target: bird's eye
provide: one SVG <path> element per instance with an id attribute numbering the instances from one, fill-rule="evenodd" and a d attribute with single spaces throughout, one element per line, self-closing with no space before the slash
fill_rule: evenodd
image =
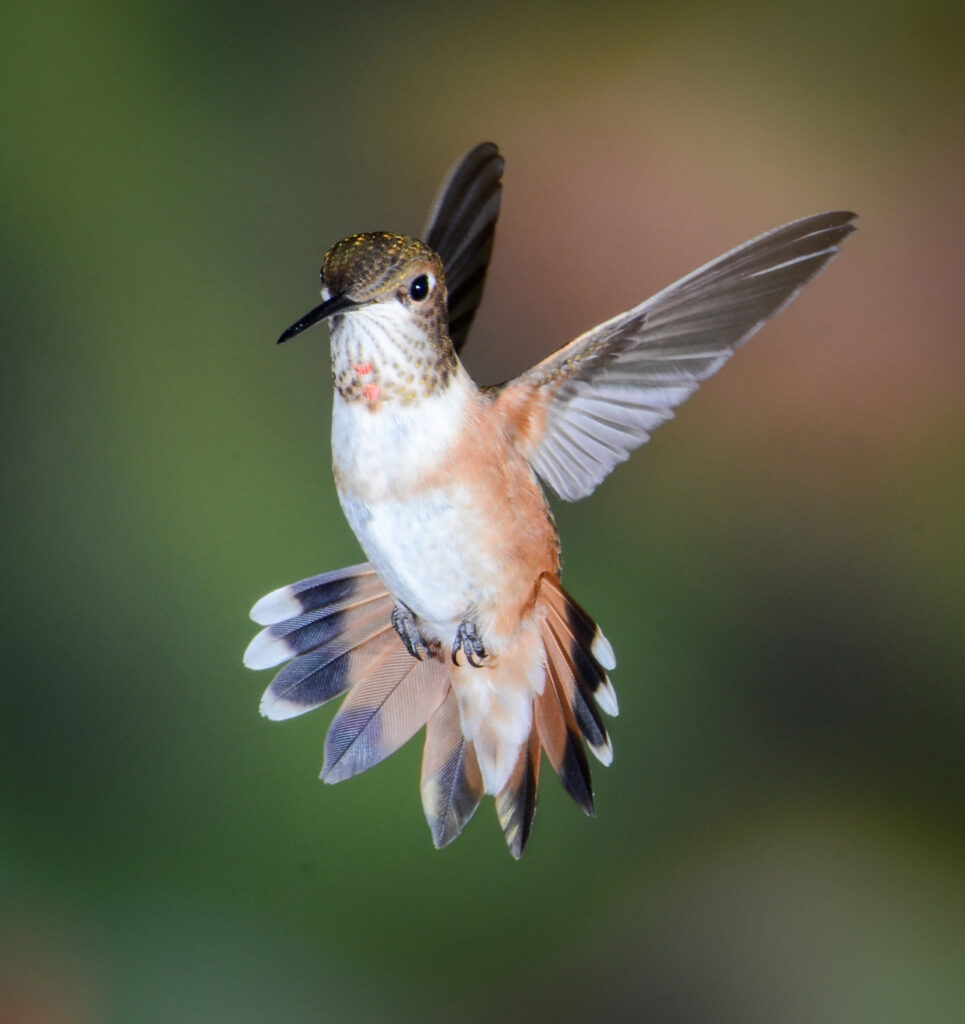
<path id="1" fill-rule="evenodd" d="M 430 283 L 428 275 L 422 273 L 412 281 L 409 291 L 410 296 L 415 302 L 420 302 L 428 296 L 430 288 Z"/>

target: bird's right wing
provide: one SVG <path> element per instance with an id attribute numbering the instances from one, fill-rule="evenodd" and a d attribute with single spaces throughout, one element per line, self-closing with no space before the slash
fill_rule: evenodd
<path id="1" fill-rule="evenodd" d="M 588 494 L 637 447 L 648 440 L 652 430 L 674 415 L 672 411 L 728 360 L 735 349 L 792 300 L 802 287 L 838 253 L 840 243 L 854 230 L 852 212 L 828 212 L 797 220 L 751 240 L 700 268 L 638 306 L 588 331 L 508 384 L 496 397 L 512 419 L 533 468 L 564 500 L 576 500 Z"/>
<path id="2" fill-rule="evenodd" d="M 443 183 L 431 210 L 422 240 L 441 257 L 446 273 L 448 295 L 449 333 L 457 352 L 462 348 L 481 298 L 493 245 L 495 227 L 500 207 L 504 161 L 495 145 L 487 142 L 477 145 L 460 160 Z"/>

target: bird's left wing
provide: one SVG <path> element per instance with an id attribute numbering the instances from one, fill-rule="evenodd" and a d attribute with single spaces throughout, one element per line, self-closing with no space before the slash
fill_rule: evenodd
<path id="1" fill-rule="evenodd" d="M 446 273 L 448 295 L 449 333 L 457 352 L 462 348 L 481 298 L 492 250 L 496 223 L 500 208 L 504 162 L 495 144 L 486 142 L 478 145 L 461 158 L 442 185 L 430 213 L 422 240 L 441 257 Z"/>
<path id="2" fill-rule="evenodd" d="M 854 230 L 852 212 L 827 212 L 791 222 L 734 249 L 672 285 L 640 305 L 588 331 L 502 388 L 497 399 L 517 422 L 521 442 L 535 471 L 565 500 L 576 500 L 591 493 L 610 471 L 650 437 L 650 432 L 673 415 L 673 409 L 728 360 L 735 349 L 792 300 L 798 291 L 838 253 L 840 243 Z"/>

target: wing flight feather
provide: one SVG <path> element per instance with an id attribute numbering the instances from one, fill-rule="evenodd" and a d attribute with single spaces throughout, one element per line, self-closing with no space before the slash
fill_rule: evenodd
<path id="1" fill-rule="evenodd" d="M 590 330 L 507 385 L 498 400 L 516 401 L 515 389 L 535 387 L 545 409 L 545 427 L 530 438 L 528 455 L 533 468 L 564 500 L 576 500 L 591 493 L 610 471 L 649 438 L 651 431 L 673 416 L 673 410 L 729 359 L 734 350 L 791 301 L 802 287 L 836 256 L 841 242 L 854 230 L 851 212 L 829 212 L 797 220 L 767 233 L 710 262 L 638 306 Z"/>

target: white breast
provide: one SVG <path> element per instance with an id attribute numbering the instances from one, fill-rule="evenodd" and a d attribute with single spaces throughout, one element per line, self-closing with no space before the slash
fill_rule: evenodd
<path id="1" fill-rule="evenodd" d="M 332 443 L 334 464 L 338 473 L 346 479 L 356 482 L 359 490 L 379 496 L 406 486 L 407 482 L 422 479 L 448 458 L 450 450 L 463 430 L 469 395 L 460 375 L 455 374 L 445 391 L 407 404 L 393 401 L 384 402 L 373 408 L 366 402 L 347 402 L 336 392 L 333 409 Z"/>
<path id="2" fill-rule="evenodd" d="M 473 520 L 477 513 L 464 486 L 446 478 L 445 468 L 464 429 L 473 397 L 473 385 L 459 368 L 444 391 L 409 404 L 388 401 L 371 410 L 366 402 L 347 402 L 336 393 L 333 412 L 333 459 L 340 501 L 348 521 L 368 557 L 391 592 L 437 632 L 437 638 L 450 643 L 460 622 L 471 611 L 478 585 L 478 556 L 470 553 Z M 428 476 L 442 476 L 438 486 L 425 487 Z"/>

